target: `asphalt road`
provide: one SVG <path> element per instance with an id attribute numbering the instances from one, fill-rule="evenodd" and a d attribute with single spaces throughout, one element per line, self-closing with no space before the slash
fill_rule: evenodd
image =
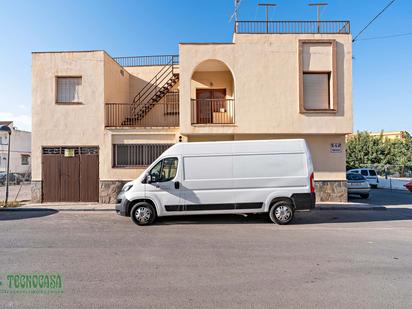
<path id="1" fill-rule="evenodd" d="M 388 198 L 393 203 L 387 210 L 371 211 L 336 211 L 318 210 L 297 215 L 294 224 L 286 226 L 275 225 L 258 216 L 227 216 L 185 217 L 164 219 L 152 226 L 138 228 L 131 220 L 107 211 L 88 212 L 80 211 L 0 211 L 0 273 L 21 272 L 60 272 L 64 278 L 64 292 L 58 295 L 0 294 L 0 308 L 278 308 L 410 308 L 412 303 L 412 197 L 386 192 L 377 192 L 370 202 L 378 203 L 380 193 L 383 201 Z M 397 199 L 403 199 L 400 203 L 393 202 Z"/>

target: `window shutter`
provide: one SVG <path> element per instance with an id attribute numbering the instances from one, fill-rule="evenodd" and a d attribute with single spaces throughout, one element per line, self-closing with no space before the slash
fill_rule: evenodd
<path id="1" fill-rule="evenodd" d="M 305 110 L 325 110 L 330 109 L 329 90 L 329 74 L 327 73 L 318 74 L 304 73 L 303 78 L 304 90 L 304 106 Z"/>

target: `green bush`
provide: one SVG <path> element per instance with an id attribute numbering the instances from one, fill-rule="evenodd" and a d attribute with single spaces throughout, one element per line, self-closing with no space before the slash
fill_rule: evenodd
<path id="1" fill-rule="evenodd" d="M 371 136 L 368 132 L 359 132 L 347 141 L 346 150 L 346 161 L 347 169 L 357 168 L 361 167 L 372 166 L 376 169 L 381 170 L 387 170 L 389 166 L 396 166 L 397 172 L 400 176 L 408 174 L 412 171 L 412 137 L 408 134 L 403 138 L 392 139 L 384 138 L 382 134 L 379 136 Z"/>

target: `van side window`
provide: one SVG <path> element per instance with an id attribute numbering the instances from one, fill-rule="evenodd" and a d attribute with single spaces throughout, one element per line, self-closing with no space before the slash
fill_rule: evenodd
<path id="1" fill-rule="evenodd" d="M 150 174 L 153 178 L 153 175 L 157 181 L 158 182 L 164 182 L 172 180 L 175 178 L 177 172 L 178 160 L 177 158 L 166 158 L 161 161 L 160 161 L 151 169 Z"/>
<path id="2" fill-rule="evenodd" d="M 361 170 L 361 174 L 364 176 L 368 176 L 368 171 L 366 170 Z"/>

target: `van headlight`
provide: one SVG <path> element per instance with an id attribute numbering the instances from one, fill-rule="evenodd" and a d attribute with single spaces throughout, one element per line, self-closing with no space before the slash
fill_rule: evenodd
<path id="1" fill-rule="evenodd" d="M 123 186 L 122 191 L 126 192 L 130 190 L 133 186 L 132 184 L 127 184 Z"/>

